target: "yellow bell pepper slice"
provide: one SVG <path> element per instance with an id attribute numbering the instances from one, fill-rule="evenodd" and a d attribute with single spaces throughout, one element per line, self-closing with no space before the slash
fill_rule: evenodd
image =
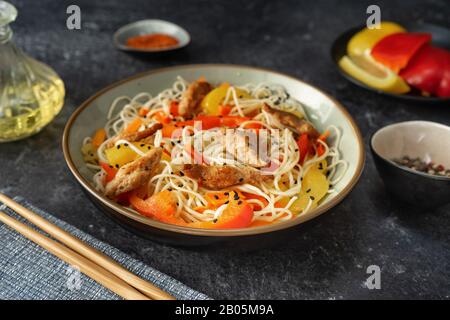
<path id="1" fill-rule="evenodd" d="M 339 62 L 340 68 L 344 70 L 348 74 L 354 78 L 371 87 L 379 90 L 391 93 L 401 94 L 409 92 L 410 88 L 403 79 L 388 68 L 378 63 L 371 57 L 369 53 L 353 56 L 343 56 Z"/>
<path id="2" fill-rule="evenodd" d="M 370 51 L 377 42 L 386 36 L 394 33 L 403 32 L 407 31 L 401 26 L 395 23 L 386 21 L 380 23 L 380 29 L 371 29 L 365 28 L 354 35 L 350 40 L 347 45 L 347 52 L 350 56 L 357 55 L 361 55 L 366 53 Z"/>
<path id="3" fill-rule="evenodd" d="M 289 209 L 294 213 L 298 214 L 304 211 L 307 207 L 310 201 L 313 201 L 310 208 L 312 209 L 316 207 L 321 199 L 326 195 L 329 189 L 329 183 L 325 175 L 317 166 L 312 166 L 307 172 L 303 178 L 302 186 L 301 191 L 299 194 L 299 198 L 292 203 Z"/>
<path id="4" fill-rule="evenodd" d="M 105 150 L 105 154 L 109 164 L 110 165 L 116 168 L 118 168 L 138 158 L 139 154 L 134 151 L 131 147 L 124 144 L 119 144 L 121 145 L 115 146 Z M 134 142 L 131 144 L 141 151 L 145 153 L 151 149 L 150 145 L 138 142 Z"/>
<path id="5" fill-rule="evenodd" d="M 226 97 L 229 87 L 230 89 L 230 84 L 224 83 L 210 92 L 203 98 L 201 103 L 201 107 L 204 112 L 209 115 L 220 115 L 220 111 L 219 107 L 223 102 Z M 250 99 L 251 97 L 246 91 L 236 88 L 235 88 L 238 99 Z M 229 100 L 231 104 L 233 101 L 232 96 Z"/>

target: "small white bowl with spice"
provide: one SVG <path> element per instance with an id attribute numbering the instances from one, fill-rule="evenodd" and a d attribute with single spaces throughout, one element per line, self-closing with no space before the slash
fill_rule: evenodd
<path id="1" fill-rule="evenodd" d="M 397 198 L 415 207 L 435 208 L 450 203 L 450 127 L 442 124 L 426 121 L 409 121 L 392 124 L 381 128 L 372 135 L 370 142 L 371 150 L 379 173 L 387 190 Z"/>

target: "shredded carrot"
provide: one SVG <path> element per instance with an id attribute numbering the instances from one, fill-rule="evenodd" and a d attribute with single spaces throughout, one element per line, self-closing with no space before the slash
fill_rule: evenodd
<path id="1" fill-rule="evenodd" d="M 228 115 L 231 111 L 232 107 L 229 105 L 219 105 L 219 114 L 223 116 L 224 116 Z"/>
<path id="2" fill-rule="evenodd" d="M 149 111 L 149 109 L 145 107 L 141 107 L 143 108 L 140 108 L 138 114 L 140 115 L 138 116 L 145 117 Z"/>
<path id="3" fill-rule="evenodd" d="M 329 136 L 330 135 L 330 131 L 328 130 L 327 130 L 321 134 L 318 139 L 319 140 L 321 140 L 325 142 L 326 140 Z"/>
<path id="4" fill-rule="evenodd" d="M 322 156 L 325 152 L 325 147 L 320 143 L 318 143 L 317 146 L 317 152 L 318 156 Z M 330 134 L 330 132 L 331 131 L 327 130 L 325 132 L 321 134 L 317 140 L 322 140 L 320 141 L 326 142 L 326 140 Z"/>
<path id="5" fill-rule="evenodd" d="M 178 107 L 179 103 L 176 101 L 171 101 L 170 106 L 170 113 L 171 115 L 177 117 L 175 116 L 179 116 Z"/>
<path id="6" fill-rule="evenodd" d="M 171 118 L 164 113 L 163 111 L 158 111 L 160 112 L 156 112 L 153 117 L 159 122 L 163 124 L 167 124 L 171 122 Z"/>
<path id="7" fill-rule="evenodd" d="M 132 133 L 137 132 L 139 128 L 142 124 L 143 123 L 142 119 L 138 118 L 135 118 L 125 129 L 125 131 L 128 133 Z"/>
<path id="8" fill-rule="evenodd" d="M 101 128 L 97 130 L 92 138 L 92 145 L 96 148 L 97 148 L 105 141 L 106 137 L 106 131 L 102 128 Z"/>

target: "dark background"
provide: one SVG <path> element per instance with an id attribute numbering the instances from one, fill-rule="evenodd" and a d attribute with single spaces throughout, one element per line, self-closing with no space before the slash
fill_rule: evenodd
<path id="1" fill-rule="evenodd" d="M 19 142 L 0 144 L 0 191 L 21 196 L 81 229 L 214 298 L 307 299 L 380 298 L 450 298 L 450 206 L 434 211 L 412 212 L 389 199 L 377 174 L 368 148 L 365 169 L 358 185 L 343 203 L 318 219 L 310 228 L 300 229 L 290 242 L 277 247 L 244 254 L 205 252 L 168 247 L 138 237 L 120 227 L 96 209 L 81 191 L 65 164 L 61 149 L 61 138 L 65 122 L 78 105 L 104 86 L 139 72 L 171 65 L 194 63 L 234 63 L 265 67 L 288 73 L 313 84 L 334 96 L 347 107 L 361 129 L 366 145 L 370 136 L 377 128 L 398 121 L 423 119 L 450 124 L 450 106 L 423 105 L 387 98 L 354 86 L 340 76 L 331 61 L 329 51 L 333 38 L 350 27 L 364 23 L 368 4 L 379 4 L 383 20 L 410 21 L 424 21 L 449 27 L 450 5 L 447 0 L 413 1 L 191 1 L 12 1 L 18 7 L 19 17 L 13 25 L 14 41 L 30 55 L 52 66 L 65 82 L 67 92 L 65 106 L 54 122 L 37 135 Z M 175 55 L 140 58 L 115 50 L 112 41 L 113 32 L 123 24 L 146 18 L 165 19 L 179 24 L 190 32 L 193 40 L 189 47 Z M 72 3 L 79 4 L 82 14 L 82 30 L 66 30 L 66 7 Z M 366 268 L 373 264 L 381 266 L 381 290 L 369 290 L 362 285 L 367 277 Z"/>

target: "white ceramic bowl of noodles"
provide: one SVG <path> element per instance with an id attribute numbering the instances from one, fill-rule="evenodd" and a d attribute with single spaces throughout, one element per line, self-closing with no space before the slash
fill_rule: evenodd
<path id="1" fill-rule="evenodd" d="M 76 110 L 67 123 L 63 138 L 63 147 L 65 159 L 72 173 L 94 202 L 110 215 L 141 234 L 174 244 L 202 244 L 234 238 L 247 239 L 251 236 L 268 235 L 283 231 L 312 219 L 331 209 L 345 198 L 357 182 L 362 172 L 364 161 L 364 145 L 359 129 L 350 115 L 340 103 L 320 90 L 306 83 L 288 75 L 260 68 L 236 65 L 207 64 L 172 67 L 149 71 L 115 83 L 92 96 Z M 148 92 L 155 95 L 167 88 L 172 86 L 178 75 L 190 82 L 204 76 L 212 84 L 228 82 L 234 85 L 265 82 L 280 85 L 294 98 L 301 102 L 310 119 L 318 130 L 322 131 L 332 124 L 341 131 L 341 138 L 338 149 L 347 166 L 339 166 L 336 174 L 343 177 L 333 186 L 334 192 L 327 195 L 316 208 L 287 221 L 275 223 L 270 225 L 250 228 L 222 230 L 198 229 L 167 224 L 145 217 L 108 199 L 95 190 L 92 181 L 93 172 L 86 167 L 80 150 L 84 138 L 90 135 L 105 124 L 110 105 L 119 95 L 132 97 L 141 92 Z M 334 144 L 335 137 L 331 136 L 328 141 L 330 145 Z"/>

